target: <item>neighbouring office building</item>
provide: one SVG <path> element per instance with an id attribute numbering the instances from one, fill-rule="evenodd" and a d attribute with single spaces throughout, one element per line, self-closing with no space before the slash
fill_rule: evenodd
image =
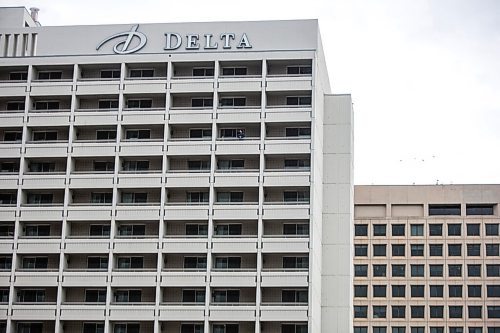
<path id="1" fill-rule="evenodd" d="M 499 225 L 500 185 L 433 185 L 429 186 L 355 186 L 354 287 L 354 333 L 500 333 L 500 286 Z"/>
<path id="2" fill-rule="evenodd" d="M 31 15 L 23 8 L 0 8 L 0 332 L 19 333 L 202 333 L 288 333 L 351 332 L 353 328 L 352 261 L 352 109 L 349 95 L 331 95 L 317 20 L 41 27 L 34 11 Z"/>

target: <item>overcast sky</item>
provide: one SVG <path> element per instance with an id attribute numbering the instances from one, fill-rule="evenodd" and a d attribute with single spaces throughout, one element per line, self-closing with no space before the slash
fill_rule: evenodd
<path id="1" fill-rule="evenodd" d="M 43 25 L 52 25 L 246 20 L 319 18 L 328 67 L 334 93 L 352 93 L 355 113 L 355 184 L 395 184 L 500 183 L 500 0 L 256 0 L 246 1 L 224 0 L 182 0 L 178 1 L 142 0 L 38 0 L 34 1 L 0 0 L 2 6 L 35 6 L 41 9 L 39 19 Z"/>

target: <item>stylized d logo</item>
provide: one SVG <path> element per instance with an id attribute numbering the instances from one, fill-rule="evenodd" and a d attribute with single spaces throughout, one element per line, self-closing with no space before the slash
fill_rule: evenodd
<path id="1" fill-rule="evenodd" d="M 144 47 L 147 41 L 147 37 L 142 33 L 137 31 L 139 25 L 134 25 L 130 31 L 126 32 L 119 33 L 109 37 L 101 42 L 97 47 L 96 50 L 99 50 L 102 45 L 113 39 L 120 37 L 126 37 L 126 39 L 119 42 L 113 47 L 113 51 L 117 54 L 128 54 L 133 53 L 138 51 Z M 134 38 L 139 39 L 138 43 L 134 48 L 129 49 Z"/>

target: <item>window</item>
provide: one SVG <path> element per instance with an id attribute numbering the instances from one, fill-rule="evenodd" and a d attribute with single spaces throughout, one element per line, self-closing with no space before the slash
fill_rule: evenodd
<path id="1" fill-rule="evenodd" d="M 106 301 L 106 289 L 86 289 L 85 292 L 85 302 L 105 303 Z"/>
<path id="2" fill-rule="evenodd" d="M 481 248 L 481 244 L 467 244 L 467 256 L 480 256 Z"/>
<path id="3" fill-rule="evenodd" d="M 442 244 L 430 244 L 429 247 L 429 255 L 432 256 L 442 256 L 443 254 L 443 248 Z"/>
<path id="4" fill-rule="evenodd" d="M 123 167 L 123 171 L 130 171 L 134 172 L 147 171 L 150 169 L 150 162 L 147 160 L 132 160 L 130 161 L 124 161 L 122 165 Z"/>
<path id="5" fill-rule="evenodd" d="M 83 323 L 83 333 L 104 333 L 104 323 Z"/>
<path id="6" fill-rule="evenodd" d="M 192 98 L 191 101 L 191 106 L 194 108 L 206 108 L 213 107 L 213 98 Z"/>
<path id="7" fill-rule="evenodd" d="M 355 245 L 354 250 L 355 248 L 355 253 L 353 254 L 357 257 L 366 257 L 368 254 L 368 246 L 366 245 Z"/>
<path id="8" fill-rule="evenodd" d="M 296 106 L 310 106 L 312 100 L 310 96 L 287 96 L 286 99 L 286 105 L 291 106 L 295 105 Z"/>
<path id="9" fill-rule="evenodd" d="M 500 297 L 500 285 L 488 285 L 487 288 L 487 297 Z"/>
<path id="10" fill-rule="evenodd" d="M 222 76 L 243 76 L 247 75 L 247 68 L 245 67 L 223 67 L 222 70 Z"/>
<path id="11" fill-rule="evenodd" d="M 307 303 L 308 301 L 308 291 L 306 290 L 282 290 L 282 297 L 281 299 L 283 303 Z"/>
<path id="12" fill-rule="evenodd" d="M 457 297 L 462 297 L 462 285 L 450 285 L 448 286 L 449 290 L 449 294 L 448 292 L 450 298 Z"/>
<path id="13" fill-rule="evenodd" d="M 424 318 L 424 306 L 411 306 L 411 318 Z"/>
<path id="14" fill-rule="evenodd" d="M 12 266 L 12 259 L 11 257 L 7 257 L 3 256 L 5 257 L 0 257 L 0 270 L 10 270 Z"/>
<path id="15" fill-rule="evenodd" d="M 354 317 L 357 318 L 367 318 L 367 306 L 354 306 Z"/>
<path id="16" fill-rule="evenodd" d="M 21 111 L 25 109 L 25 103 L 21 101 L 8 101 L 6 104 L 6 110 L 9 111 Z"/>
<path id="17" fill-rule="evenodd" d="M 9 301 L 9 289 L 0 289 L 0 303 L 8 303 Z"/>
<path id="18" fill-rule="evenodd" d="M 98 103 L 98 108 L 101 109 L 118 109 L 119 105 L 119 104 L 118 100 L 99 100 Z"/>
<path id="19" fill-rule="evenodd" d="M 34 104 L 34 109 L 37 110 L 56 110 L 60 109 L 60 105 L 59 101 L 36 101 Z"/>
<path id="20" fill-rule="evenodd" d="M 283 225 L 283 235 L 296 235 L 300 236 L 305 235 L 309 235 L 309 224 L 305 223 L 300 223 L 294 224 L 286 223 L 284 224 Z"/>
<path id="21" fill-rule="evenodd" d="M 354 265 L 354 276 L 359 277 L 366 277 L 367 275 L 368 269 L 368 265 Z"/>
<path id="22" fill-rule="evenodd" d="M 406 286 L 404 285 L 392 285 L 392 297 L 405 297 L 405 292 Z"/>
<path id="23" fill-rule="evenodd" d="M 481 265 L 475 265 L 469 264 L 468 266 L 467 264 L 468 276 L 469 277 L 480 277 L 481 275 Z"/>
<path id="24" fill-rule="evenodd" d="M 126 130 L 126 135 L 125 139 L 128 140 L 146 140 L 151 138 L 150 130 L 146 129 L 141 129 L 143 130 Z"/>
<path id="25" fill-rule="evenodd" d="M 18 323 L 17 326 L 17 333 L 42 333 L 43 331 L 43 324 L 41 323 Z"/>
<path id="26" fill-rule="evenodd" d="M 422 244 L 411 244 L 410 246 L 411 252 L 411 256 L 424 256 L 424 245 Z"/>
<path id="27" fill-rule="evenodd" d="M 0 238 L 11 237 L 13 237 L 14 233 L 14 227 L 13 225 L 9 225 L 3 224 L 1 225 L 0 226 Z"/>
<path id="28" fill-rule="evenodd" d="M 462 318 L 463 308 L 462 306 L 449 306 L 449 318 Z"/>
<path id="29" fill-rule="evenodd" d="M 33 141 L 56 141 L 58 138 L 58 132 L 56 131 L 36 131 L 34 132 L 33 133 Z"/>
<path id="30" fill-rule="evenodd" d="M 487 306 L 487 310 L 488 318 L 500 318 L 500 306 Z"/>
<path id="31" fill-rule="evenodd" d="M 28 237 L 46 237 L 50 236 L 50 225 L 26 225 L 24 228 L 24 235 Z"/>
<path id="32" fill-rule="evenodd" d="M 4 136 L 3 141 L 10 142 L 21 141 L 22 139 L 22 131 L 6 131 L 5 133 L 4 131 Z"/>
<path id="33" fill-rule="evenodd" d="M 442 236 L 442 224 L 429 224 L 429 236 Z"/>
<path id="34" fill-rule="evenodd" d="M 285 159 L 284 162 L 284 168 L 287 169 L 306 169 L 310 168 L 310 160 L 308 159 Z"/>
<path id="35" fill-rule="evenodd" d="M 376 245 L 373 245 L 373 256 L 386 256 L 386 245 L 384 244 L 380 244 Z"/>
<path id="36" fill-rule="evenodd" d="M 487 267 L 487 276 L 490 277 L 499 277 L 500 275 L 500 265 L 486 265 Z"/>
<path id="37" fill-rule="evenodd" d="M 480 234 L 480 224 L 467 224 L 466 229 L 467 227 L 467 236 L 479 236 Z"/>
<path id="38" fill-rule="evenodd" d="M 488 332 L 486 333 L 500 333 L 500 327 L 488 327 Z M 474 333 L 481 333 L 482 328 L 476 328 L 479 329 L 475 332 L 471 332 Z"/>
<path id="39" fill-rule="evenodd" d="M 94 204 L 111 204 L 113 195 L 112 192 L 92 192 L 91 195 L 91 203 Z"/>
<path id="40" fill-rule="evenodd" d="M 220 129 L 220 137 L 223 138 L 236 138 L 241 139 L 245 138 L 245 129 L 227 128 L 223 129 Z"/>
<path id="41" fill-rule="evenodd" d="M 203 333 L 204 329 L 204 326 L 201 324 L 181 324 L 181 332 L 179 333 Z"/>
<path id="42" fill-rule="evenodd" d="M 118 257 L 117 266 L 118 269 L 141 269 L 144 267 L 143 263 L 145 258 L 141 257 Z"/>
<path id="43" fill-rule="evenodd" d="M 38 72 L 38 80 L 61 80 L 62 78 L 62 71 L 42 71 Z"/>
<path id="44" fill-rule="evenodd" d="M 141 224 L 122 224 L 118 226 L 118 236 L 141 236 L 145 235 L 145 225 Z"/>
<path id="45" fill-rule="evenodd" d="M 185 227 L 185 231 L 186 235 L 191 236 L 204 236 L 208 234 L 208 225 L 206 224 L 186 224 Z"/>
<path id="46" fill-rule="evenodd" d="M 189 132 L 189 137 L 192 138 L 204 139 L 205 138 L 211 138 L 212 136 L 212 130 L 210 129 L 190 129 Z"/>
<path id="47" fill-rule="evenodd" d="M 482 306 L 468 306 L 468 314 L 469 318 L 482 318 Z"/>
<path id="48" fill-rule="evenodd" d="M 423 224 L 411 224 L 411 236 L 423 236 L 423 232 L 424 228 Z"/>
<path id="49" fill-rule="evenodd" d="M 309 202 L 309 191 L 284 191 L 283 194 L 283 198 L 284 202 Z"/>
<path id="50" fill-rule="evenodd" d="M 406 266 L 403 264 L 393 264 L 392 267 L 392 277 L 403 277 L 405 276 L 405 272 Z"/>
<path id="51" fill-rule="evenodd" d="M 108 237 L 110 234 L 110 225 L 90 225 L 89 232 L 89 236 L 98 237 Z"/>
<path id="52" fill-rule="evenodd" d="M 238 333 L 239 331 L 239 325 L 237 324 L 213 324 L 213 328 L 212 333 Z M 283 331 L 283 326 L 282 328 L 282 333 L 292 333 L 292 331 L 286 331 L 288 330 Z M 289 325 L 292 326 L 296 326 L 294 325 Z"/>
<path id="53" fill-rule="evenodd" d="M 481 333 L 483 332 L 481 327 L 469 327 L 468 329 L 468 333 Z M 497 332 L 492 332 L 488 331 L 488 333 L 495 333 Z"/>
<path id="54" fill-rule="evenodd" d="M 9 75 L 9 80 L 14 81 L 26 81 L 27 79 L 28 73 L 26 72 L 10 72 Z"/>
<path id="55" fill-rule="evenodd" d="M 448 231 L 448 236 L 461 236 L 461 224 L 449 224 L 447 225 Z"/>
<path id="56" fill-rule="evenodd" d="M 241 268 L 241 257 L 217 257 L 214 264 L 215 264 L 214 268 L 223 269 L 236 269 Z"/>
<path id="57" fill-rule="evenodd" d="M 368 227 L 369 226 L 365 225 L 356 224 L 355 227 L 355 236 L 367 236 L 368 234 Z"/>
<path id="58" fill-rule="evenodd" d="M 128 99 L 127 102 L 127 108 L 134 109 L 148 109 L 152 108 L 152 104 L 153 104 L 151 99 Z"/>
<path id="59" fill-rule="evenodd" d="M 214 227 L 214 234 L 219 236 L 228 235 L 241 235 L 242 233 L 242 225 L 240 224 L 219 224 Z"/>
<path id="60" fill-rule="evenodd" d="M 286 128 L 285 131 L 285 136 L 288 137 L 310 137 L 311 135 L 311 128 L 303 127 L 305 128 Z"/>
<path id="61" fill-rule="evenodd" d="M 136 204 L 139 203 L 146 203 L 148 199 L 148 194 L 146 193 L 125 192 L 124 192 L 122 194 L 122 203 Z"/>
<path id="62" fill-rule="evenodd" d="M 114 293 L 114 301 L 118 303 L 136 303 L 141 302 L 141 290 L 116 290 Z"/>
<path id="63" fill-rule="evenodd" d="M 373 235 L 376 236 L 385 236 L 386 234 L 386 225 L 384 224 L 374 224 L 373 227 Z"/>
<path id="64" fill-rule="evenodd" d="M 308 331 L 308 329 L 307 324 L 282 324 L 281 327 L 281 333 L 307 333 Z"/>
<path id="65" fill-rule="evenodd" d="M 392 256 L 405 256 L 405 245 L 400 245 L 392 244 Z"/>
<path id="66" fill-rule="evenodd" d="M 140 331 L 140 324 L 136 323 L 122 323 L 118 324 L 118 323 L 114 325 L 113 333 L 139 333 Z"/>
<path id="67" fill-rule="evenodd" d="M 439 297 L 439 298 L 443 297 L 443 286 L 441 285 L 431 285 L 429 286 L 430 290 L 430 297 Z"/>
<path id="68" fill-rule="evenodd" d="M 106 69 L 100 71 L 100 78 L 106 79 L 119 78 L 120 78 L 120 70 L 118 69 Z"/>
<path id="69" fill-rule="evenodd" d="M 224 107 L 239 107 L 246 106 L 246 98 L 244 97 L 224 97 L 219 99 L 219 106 Z"/>
<path id="70" fill-rule="evenodd" d="M 374 327 L 373 328 L 373 333 L 387 333 L 387 329 L 386 327 L 376 326 Z"/>
<path id="71" fill-rule="evenodd" d="M 116 138 L 116 130 L 97 130 L 96 133 L 96 140 L 115 140 Z"/>
<path id="72" fill-rule="evenodd" d="M 498 244 L 486 244 L 486 255 L 489 256 L 499 256 L 500 245 Z"/>
<path id="73" fill-rule="evenodd" d="M 130 72 L 130 78 L 149 78 L 154 77 L 154 69 L 131 69 Z"/>
<path id="74" fill-rule="evenodd" d="M 242 192 L 217 192 L 217 202 L 222 203 L 241 202 L 243 202 L 244 197 L 244 193 Z"/>
<path id="75" fill-rule="evenodd" d="M 461 213 L 460 204 L 432 204 L 430 205 L 429 206 L 429 216 L 446 215 L 461 215 Z"/>
<path id="76" fill-rule="evenodd" d="M 87 268 L 90 269 L 103 270 L 107 270 L 108 266 L 108 257 L 88 257 L 87 260 Z"/>
<path id="77" fill-rule="evenodd" d="M 411 276 L 414 277 L 423 277 L 424 275 L 424 265 L 418 265 L 414 264 L 416 265 L 410 265 L 411 271 Z"/>
<path id="78" fill-rule="evenodd" d="M 468 296 L 469 298 L 476 297 L 481 297 L 482 293 L 481 291 L 482 287 L 481 285 L 469 285 L 467 286 L 468 292 Z"/>
<path id="79" fill-rule="evenodd" d="M 391 333 L 404 333 L 406 332 L 406 328 L 404 327 L 392 327 L 392 329 Z"/>
<path id="80" fill-rule="evenodd" d="M 1 162 L 0 165 L 0 172 L 6 172 L 11 173 L 20 171 L 19 170 L 19 164 L 16 162 Z"/>
<path id="81" fill-rule="evenodd" d="M 425 286 L 423 285 L 411 285 L 410 289 L 411 291 L 411 297 L 424 297 L 424 292 Z"/>
<path id="82" fill-rule="evenodd" d="M 218 161 L 218 168 L 222 170 L 241 169 L 243 169 L 245 164 L 245 160 L 241 159 L 224 160 L 222 159 Z"/>
<path id="83" fill-rule="evenodd" d="M 367 327 L 361 327 L 358 326 L 354 327 L 354 333 L 367 333 L 368 331 L 367 332 Z"/>
<path id="84" fill-rule="evenodd" d="M 490 223 L 485 225 L 486 236 L 498 236 L 499 234 L 499 224 L 497 223 Z"/>
<path id="85" fill-rule="evenodd" d="M 311 75 L 312 73 L 312 67 L 307 65 L 295 65 L 293 66 L 287 66 L 287 75 Z"/>
<path id="86" fill-rule="evenodd" d="M 214 76 L 214 68 L 193 68 L 192 71 L 192 76 L 197 77 L 209 77 Z"/>
<path id="87" fill-rule="evenodd" d="M 376 277 L 385 277 L 386 275 L 386 265 L 373 265 L 373 276 Z"/>
<path id="88" fill-rule="evenodd" d="M 25 269 L 47 269 L 48 267 L 48 257 L 24 257 L 22 261 L 22 268 Z"/>
<path id="89" fill-rule="evenodd" d="M 448 244 L 448 256 L 461 256 L 461 244 Z"/>
<path id="90" fill-rule="evenodd" d="M 93 161 L 93 170 L 96 171 L 101 172 L 114 171 L 114 162 L 110 161 Z"/>
<path id="91" fill-rule="evenodd" d="M 406 308 L 405 306 L 392 306 L 392 318 L 405 318 L 405 314 Z"/>
<path id="92" fill-rule="evenodd" d="M 206 257 L 184 257 L 184 269 L 206 269 L 207 265 L 207 261 Z"/>
<path id="93" fill-rule="evenodd" d="M 462 275 L 462 265 L 460 264 L 449 264 L 448 267 L 449 274 L 447 274 L 451 277 L 461 277 Z"/>
<path id="94" fill-rule="evenodd" d="M 200 160 L 196 160 L 198 161 L 188 161 L 188 170 L 192 171 L 201 170 L 210 170 L 210 161 L 206 160 L 207 161 Z"/>
<path id="95" fill-rule="evenodd" d="M 449 333 L 464 333 L 463 328 L 464 327 L 449 327 Z"/>
<path id="96" fill-rule="evenodd" d="M 33 163 L 29 163 L 29 171 L 32 172 L 44 173 L 47 172 L 55 172 L 56 167 L 55 163 L 49 162 L 31 162 Z"/>
<path id="97" fill-rule="evenodd" d="M 0 204 L 3 205 L 15 205 L 17 202 L 17 194 L 15 193 L 0 193 Z"/>
<path id="98" fill-rule="evenodd" d="M 494 205 L 490 204 L 467 204 L 466 207 L 466 215 L 494 215 Z"/>
<path id="99" fill-rule="evenodd" d="M 373 297 L 386 297 L 386 286 L 384 285 L 374 285 L 373 288 Z"/>
<path id="100" fill-rule="evenodd" d="M 393 224 L 392 227 L 392 236 L 404 236 L 405 234 L 405 225 L 403 224 Z"/>
<path id="101" fill-rule="evenodd" d="M 21 302 L 32 302 L 36 303 L 40 302 L 44 302 L 46 301 L 46 297 L 45 290 L 21 290 L 17 292 L 18 301 Z"/>
<path id="102" fill-rule="evenodd" d="M 365 285 L 355 285 L 354 288 L 354 296 L 357 297 L 367 297 L 367 286 Z"/>
<path id="103" fill-rule="evenodd" d="M 425 328 L 423 327 L 411 327 L 411 333 L 423 333 L 425 332 Z"/>
<path id="104" fill-rule="evenodd" d="M 430 306 L 429 310 L 430 312 L 430 318 L 443 318 L 443 306 Z"/>
<path id="105" fill-rule="evenodd" d="M 309 258 L 307 257 L 283 257 L 283 268 L 301 269 L 305 269 L 309 267 Z"/>
<path id="106" fill-rule="evenodd" d="M 442 327 L 430 327 L 430 333 L 444 333 L 444 328 Z M 441 317 L 435 317 L 438 318 L 443 318 Z"/>

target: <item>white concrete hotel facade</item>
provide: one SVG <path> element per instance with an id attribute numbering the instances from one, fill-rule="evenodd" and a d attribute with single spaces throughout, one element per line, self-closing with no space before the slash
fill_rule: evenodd
<path id="1" fill-rule="evenodd" d="M 251 332 L 352 332 L 352 220 L 353 200 L 352 165 L 352 112 L 350 95 L 331 95 L 317 20 L 192 23 L 41 27 L 24 8 L 0 8 L 0 331 L 22 333 L 53 332 L 116 333 L 182 332 L 246 333 Z"/>

